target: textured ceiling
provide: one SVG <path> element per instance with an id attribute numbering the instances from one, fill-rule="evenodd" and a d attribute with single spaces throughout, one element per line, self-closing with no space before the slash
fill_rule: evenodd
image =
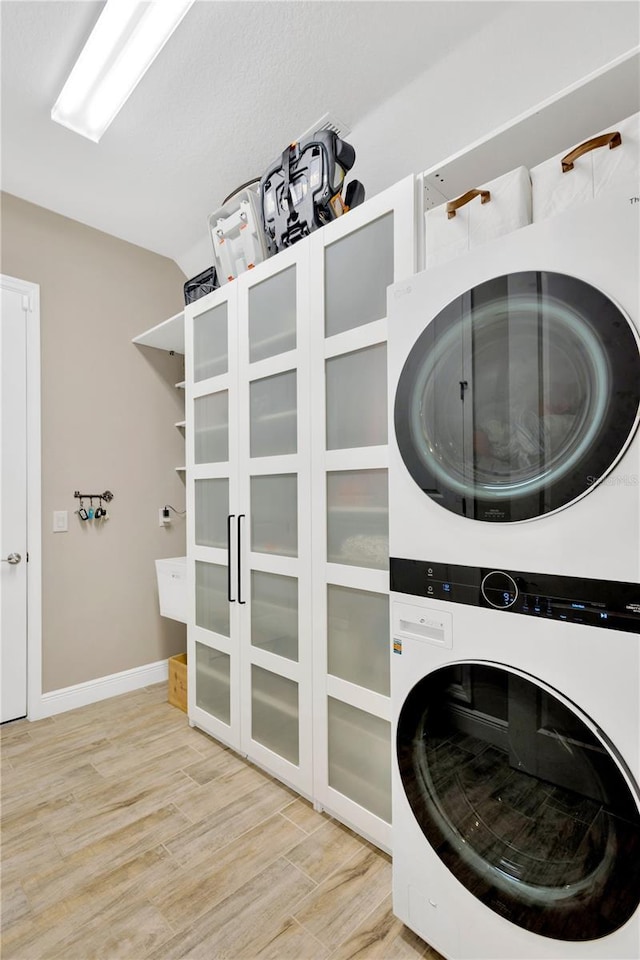
<path id="1" fill-rule="evenodd" d="M 260 175 L 286 145 L 328 110 L 352 128 L 377 106 L 500 13 L 505 3 L 385 0 L 229 0 L 198 0 L 99 143 L 95 144 L 50 121 L 50 109 L 104 4 L 90 0 L 4 0 L 0 3 L 2 58 L 2 189 L 30 201 L 179 261 L 207 232 L 207 217 L 238 184 Z"/>

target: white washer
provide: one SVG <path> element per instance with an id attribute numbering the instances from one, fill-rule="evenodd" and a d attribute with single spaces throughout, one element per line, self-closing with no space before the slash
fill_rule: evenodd
<path id="1" fill-rule="evenodd" d="M 392 605 L 394 648 L 392 686 L 396 759 L 393 771 L 393 902 L 395 915 L 450 960 L 636 960 L 640 954 L 640 760 L 638 697 L 640 637 L 634 634 L 512 616 L 508 613 L 394 594 Z"/>
<path id="2" fill-rule="evenodd" d="M 449 960 L 605 960 L 640 957 L 640 655 L 640 330 L 639 277 L 640 190 L 635 182 L 584 207 L 501 238 L 461 258 L 389 288 L 390 488 L 390 539 L 393 636 L 392 707 L 396 753 L 393 776 L 394 912 Z"/>

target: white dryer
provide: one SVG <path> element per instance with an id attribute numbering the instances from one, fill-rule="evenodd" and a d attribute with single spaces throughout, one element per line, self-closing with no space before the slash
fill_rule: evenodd
<path id="1" fill-rule="evenodd" d="M 579 209 L 524 228 L 390 288 L 388 307 L 389 395 L 394 398 L 390 427 L 390 555 L 635 582 L 640 579 L 640 303 L 639 239 L 640 203 L 632 202 L 639 194 L 637 183 L 626 191 L 611 193 Z"/>
<path id="2" fill-rule="evenodd" d="M 396 754 L 393 776 L 393 855 L 394 911 L 404 922 L 451 960 L 604 960 L 640 957 L 640 431 L 639 190 L 636 183 L 572 212 L 525 228 L 389 289 L 390 537 L 393 636 L 392 705 Z"/>

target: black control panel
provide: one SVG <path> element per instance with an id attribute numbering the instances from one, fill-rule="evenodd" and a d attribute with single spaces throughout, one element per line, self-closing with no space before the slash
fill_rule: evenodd
<path id="1" fill-rule="evenodd" d="M 390 563 L 390 587 L 394 592 L 480 607 L 497 609 L 545 620 L 558 620 L 589 625 L 600 628 L 640 633 L 640 584 L 486 568 L 391 558 Z"/>

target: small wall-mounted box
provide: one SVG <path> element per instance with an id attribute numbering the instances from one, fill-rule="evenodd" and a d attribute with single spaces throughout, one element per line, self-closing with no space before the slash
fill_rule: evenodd
<path id="1" fill-rule="evenodd" d="M 186 623 L 187 619 L 186 557 L 175 557 L 155 560 L 156 568 L 160 611 L 161 615 L 170 618 Z"/>

